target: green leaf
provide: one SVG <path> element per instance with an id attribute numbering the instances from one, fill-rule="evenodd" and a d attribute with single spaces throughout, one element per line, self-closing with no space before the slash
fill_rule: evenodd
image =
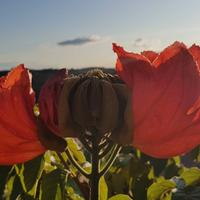
<path id="1" fill-rule="evenodd" d="M 64 181 L 66 177 L 66 173 L 65 175 L 62 170 L 57 169 L 55 170 L 54 170 L 49 173 L 44 175 L 41 180 L 41 187 L 40 200 L 61 200 L 62 198 L 62 193 L 61 189 L 63 188 L 63 179 Z"/>
<path id="2" fill-rule="evenodd" d="M 6 191 L 5 189 L 4 194 L 6 198 L 6 200 L 10 200 L 10 196 L 12 192 L 13 185 L 15 177 L 15 175 L 12 176 L 11 175 L 7 181 L 6 186 Z"/>
<path id="3" fill-rule="evenodd" d="M 34 197 L 26 193 L 22 194 L 21 194 L 17 196 L 16 200 L 35 200 Z"/>
<path id="4" fill-rule="evenodd" d="M 67 141 L 68 147 L 77 161 L 80 163 L 85 163 L 86 161 L 85 155 L 84 154 L 82 151 L 82 150 L 75 141 L 74 139 L 70 138 L 68 138 Z"/>
<path id="5" fill-rule="evenodd" d="M 25 188 L 26 186 L 26 191 L 27 191 L 31 190 L 36 183 L 39 179 L 41 175 L 43 170 L 44 164 L 43 156 L 40 156 L 24 164 L 24 169 L 23 173 Z"/>
<path id="6" fill-rule="evenodd" d="M 173 159 L 172 159 L 168 161 L 168 165 L 166 167 L 164 171 L 164 177 L 167 179 L 169 179 L 175 176 L 178 176 L 179 174 L 180 167 L 176 164 L 178 161 L 174 162 L 176 161 Z M 178 158 L 177 156 L 176 158 Z"/>
<path id="7" fill-rule="evenodd" d="M 100 200 L 107 200 L 108 198 L 108 189 L 104 176 L 102 176 L 99 181 L 99 192 Z"/>
<path id="8" fill-rule="evenodd" d="M 158 182 L 154 183 L 148 188 L 147 193 L 147 199 L 150 200 L 169 200 L 169 195 L 171 195 L 171 190 L 176 187 L 176 184 L 173 182 L 169 180 L 162 179 L 161 178 Z"/>
<path id="9" fill-rule="evenodd" d="M 0 166 L 0 200 L 2 197 L 4 192 L 5 186 L 7 179 L 9 173 L 12 167 L 10 166 Z"/>
<path id="10" fill-rule="evenodd" d="M 153 183 L 153 180 L 149 179 L 149 174 L 145 173 L 144 172 L 141 176 L 137 176 L 137 178 L 131 180 L 133 181 L 130 181 L 131 185 L 130 183 L 132 194 L 133 195 L 135 199 L 140 200 L 140 199 L 142 200 L 146 200 L 147 198 L 147 190 L 149 186 Z"/>
<path id="11" fill-rule="evenodd" d="M 82 199 L 83 195 L 81 189 L 81 183 L 80 183 L 74 180 L 77 178 L 73 178 L 69 176 L 67 180 L 66 186 L 67 198 L 67 199 L 72 200 L 80 200 L 80 199 L 82 200 L 83 198 Z"/>
<path id="12" fill-rule="evenodd" d="M 171 192 L 169 193 L 164 193 L 162 194 L 160 199 L 163 200 L 171 200 L 172 198 L 172 193 Z"/>
<path id="13" fill-rule="evenodd" d="M 187 169 L 179 176 L 182 178 L 183 178 L 186 184 L 186 186 L 193 185 L 199 182 L 200 182 L 200 169 L 193 167 L 194 168 Z"/>
<path id="14" fill-rule="evenodd" d="M 33 190 L 30 192 L 33 196 L 35 192 L 35 187 L 33 186 L 36 186 L 39 179 L 42 173 L 44 166 L 44 161 L 43 156 L 39 156 L 32 160 L 20 165 L 16 165 L 15 168 L 17 173 L 20 178 L 21 182 L 25 192 L 29 192 L 32 188 Z"/>
<path id="15" fill-rule="evenodd" d="M 84 200 L 81 196 L 77 194 L 75 190 L 71 187 L 67 187 L 67 198 L 65 199 L 70 200 Z"/>
<path id="16" fill-rule="evenodd" d="M 128 195 L 120 194 L 113 196 L 107 200 L 132 200 Z"/>
<path id="17" fill-rule="evenodd" d="M 10 200 L 12 200 L 16 199 L 18 195 L 23 193 L 24 191 L 19 177 L 17 176 L 19 175 L 15 175 L 14 180 L 12 185 L 12 189 L 10 197 Z"/>
<path id="18" fill-rule="evenodd" d="M 57 152 L 51 151 L 46 151 L 44 155 L 44 160 L 45 162 L 44 169 L 46 172 L 50 172 L 57 168 L 55 165 L 56 162 L 57 163 L 60 164 L 60 161 L 56 153 Z M 54 162 L 52 162 L 52 156 L 54 160 L 55 159 L 55 163 Z"/>
<path id="19" fill-rule="evenodd" d="M 108 183 L 110 187 L 114 193 L 114 194 L 118 194 L 123 193 L 124 189 L 127 187 L 127 183 L 125 175 L 125 173 L 114 173 L 110 175 L 110 179 Z"/>

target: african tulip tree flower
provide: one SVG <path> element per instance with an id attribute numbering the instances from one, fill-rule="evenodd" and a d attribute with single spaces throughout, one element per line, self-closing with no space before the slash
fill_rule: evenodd
<path id="1" fill-rule="evenodd" d="M 200 143 L 200 122 L 194 119 L 199 117 L 199 114 L 195 112 L 200 106 L 199 100 L 200 92 L 199 59 L 200 56 L 199 47 L 191 47 L 189 50 L 183 43 L 175 42 L 174 44 L 165 49 L 159 54 L 147 51 L 140 54 L 127 52 L 121 47 L 113 43 L 113 49 L 117 54 L 118 57 L 116 65 L 116 71 L 132 91 L 132 101 L 133 125 L 134 129 L 133 136 L 133 145 L 145 153 L 152 156 L 160 158 L 166 158 L 182 154 L 189 151 Z"/>
<path id="2" fill-rule="evenodd" d="M 34 93 L 31 86 L 30 75 L 29 73 L 22 64 L 14 69 L 6 76 L 0 78 L 0 100 L 1 104 L 0 115 L 0 164 L 10 164 L 22 162 L 29 160 L 43 153 L 45 149 L 41 144 L 37 136 L 37 131 L 36 120 L 34 116 L 33 110 L 34 104 Z"/>
<path id="3" fill-rule="evenodd" d="M 45 124 L 41 122 L 40 118 L 35 118 L 33 110 L 35 102 L 35 95 L 31 83 L 31 76 L 28 70 L 23 65 L 19 65 L 8 73 L 8 75 L 0 78 L 0 100 L 1 104 L 0 115 L 0 164 L 4 164 L 7 165 L 11 164 L 24 162 L 30 160 L 39 155 L 43 153 L 48 149 L 57 149 L 62 150 L 66 144 L 62 139 L 55 135 L 49 130 Z"/>
<path id="4" fill-rule="evenodd" d="M 92 128 L 96 128 L 101 136 L 111 131 L 114 133 L 112 138 L 119 143 L 127 143 L 123 138 L 130 140 L 128 133 L 132 133 L 129 129 L 129 123 L 125 123 L 124 113 L 129 113 L 130 108 L 124 112 L 126 105 L 129 94 L 126 86 L 122 81 L 115 77 L 97 70 L 89 71 L 86 75 L 76 76 L 68 76 L 65 69 L 60 70 L 43 85 L 39 97 L 39 106 L 40 116 L 35 116 L 33 110 L 35 103 L 35 95 L 31 83 L 31 76 L 29 72 L 22 64 L 15 68 L 6 76 L 0 78 L 0 99 L 2 107 L 0 121 L 0 135 L 2 139 L 0 142 L 0 164 L 11 164 L 25 162 L 43 153 L 48 149 L 61 152 L 65 150 L 66 146 L 66 141 L 62 138 L 67 137 L 78 137 L 83 132 Z M 121 133 L 126 131 L 127 137 L 121 137 Z"/>

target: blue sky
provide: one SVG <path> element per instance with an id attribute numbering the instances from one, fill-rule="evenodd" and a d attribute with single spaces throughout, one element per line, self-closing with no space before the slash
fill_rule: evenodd
<path id="1" fill-rule="evenodd" d="M 116 58 L 112 50 L 111 42 L 117 42 L 123 46 L 128 50 L 137 52 L 148 49 L 160 50 L 176 40 L 182 41 L 189 45 L 193 43 L 200 44 L 200 0 L 114 0 L 31 0 L 0 0 L 0 69 L 8 69 L 19 63 L 25 63 L 28 68 L 47 68 L 51 67 L 58 68 L 62 67 L 73 68 L 96 66 L 114 67 Z"/>

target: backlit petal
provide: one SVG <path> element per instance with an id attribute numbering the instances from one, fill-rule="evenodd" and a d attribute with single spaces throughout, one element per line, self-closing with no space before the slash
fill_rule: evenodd
<path id="1" fill-rule="evenodd" d="M 116 64 L 116 71 L 131 89 L 133 86 L 133 81 L 135 77 L 134 74 L 137 73 L 141 75 L 141 78 L 147 77 L 151 76 L 152 69 L 149 59 L 142 55 L 125 51 L 122 47 L 117 45 L 118 44 L 113 43 L 113 50 L 118 56 L 118 58 Z"/>
<path id="2" fill-rule="evenodd" d="M 200 70 L 200 47 L 197 45 L 193 44 L 189 49 L 190 52 L 194 58 L 198 65 L 198 70 Z"/>
<path id="3" fill-rule="evenodd" d="M 57 115 L 58 104 L 60 93 L 62 89 L 64 81 L 64 80 L 67 76 L 67 74 L 66 69 L 61 69 L 51 78 L 44 84 L 41 90 L 39 98 L 39 104 L 40 114 L 41 118 L 48 128 L 54 133 L 58 135 L 61 135 L 59 134 L 58 121 L 58 113 Z"/>
<path id="4" fill-rule="evenodd" d="M 140 53 L 142 54 L 140 55 L 146 56 L 144 57 L 148 58 L 151 63 L 157 58 L 158 55 L 159 54 L 153 51 L 144 51 Z"/>
<path id="5" fill-rule="evenodd" d="M 31 77 L 29 73 L 25 68 L 24 65 L 20 65 L 15 68 L 6 76 L 0 78 L 0 100 L 1 104 L 0 115 L 0 164 L 10 164 L 24 162 L 33 158 L 43 153 L 45 150 L 39 141 L 37 135 L 37 129 L 33 112 L 34 100 L 35 96 L 31 86 Z"/>
<path id="6" fill-rule="evenodd" d="M 138 59 L 128 57 L 124 50 L 123 54 L 121 47 L 116 66 L 116 70 L 121 77 L 132 89 L 132 106 L 134 130 L 133 145 L 145 153 L 158 158 L 166 158 L 182 154 L 189 151 L 200 143 L 200 123 L 194 121 L 194 115 L 187 115 L 188 110 L 198 98 L 200 94 L 200 80 L 197 63 L 194 58 L 183 43 L 176 42 L 160 53 L 154 61 L 148 65 L 149 71 L 143 69 L 147 69 L 147 62 L 140 62 L 138 67 Z M 134 70 L 139 68 L 143 70 Z M 143 60 L 141 56 L 139 60 Z"/>

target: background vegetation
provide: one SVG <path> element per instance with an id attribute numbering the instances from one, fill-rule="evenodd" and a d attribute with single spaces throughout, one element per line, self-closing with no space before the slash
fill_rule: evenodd
<path id="1" fill-rule="evenodd" d="M 109 171 L 100 181 L 100 200 L 129 200 L 131 199 L 138 200 L 195 200 L 200 199 L 200 169 L 198 169 L 200 159 L 199 148 L 195 149 L 185 156 L 172 158 L 165 160 L 160 160 L 149 157 L 130 147 L 124 147 Z M 0 195 L 2 200 L 32 200 L 36 199 L 43 200 L 88 200 L 89 189 L 88 180 L 81 175 L 70 163 L 66 156 L 67 165 L 65 168 L 55 152 L 49 151 L 29 162 L 12 166 L 0 166 Z M 68 143 L 69 147 L 77 161 L 88 171 L 91 167 L 88 161 L 87 152 L 74 139 L 68 139 Z"/>

